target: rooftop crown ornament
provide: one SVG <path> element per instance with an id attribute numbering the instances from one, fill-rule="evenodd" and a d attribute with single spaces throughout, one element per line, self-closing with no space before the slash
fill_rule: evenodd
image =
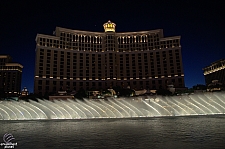
<path id="1" fill-rule="evenodd" d="M 109 20 L 108 22 L 103 24 L 103 25 L 105 32 L 115 32 L 115 30 L 116 24 L 112 22 Z"/>

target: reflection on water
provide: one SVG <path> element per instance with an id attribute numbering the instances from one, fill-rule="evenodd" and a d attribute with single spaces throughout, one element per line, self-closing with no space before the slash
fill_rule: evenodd
<path id="1" fill-rule="evenodd" d="M 0 135 L 2 136 L 6 133 L 12 133 L 15 138 L 15 141 L 19 144 L 14 148 L 22 148 L 20 149 L 29 148 L 35 149 L 56 148 L 60 149 L 79 148 L 152 148 L 223 148 L 225 137 L 225 116 L 197 116 L 195 117 L 181 117 L 159 118 L 124 119 L 79 120 L 65 120 L 21 121 L 0 121 Z M 0 138 L 0 143 L 4 142 Z"/>

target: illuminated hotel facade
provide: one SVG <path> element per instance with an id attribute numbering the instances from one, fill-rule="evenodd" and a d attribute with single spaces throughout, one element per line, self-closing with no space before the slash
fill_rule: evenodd
<path id="1" fill-rule="evenodd" d="M 223 59 L 221 60 L 219 60 L 215 62 L 211 63 L 211 65 L 204 68 L 203 68 L 205 80 L 207 86 L 211 83 L 212 83 L 213 80 L 218 80 L 218 82 L 225 84 L 225 60 Z"/>
<path id="2" fill-rule="evenodd" d="M 115 32 L 116 24 L 109 21 L 103 25 L 105 32 L 94 32 L 74 30 L 58 27 L 57 26 L 53 36 L 37 34 L 36 39 L 36 56 L 34 89 L 34 93 L 45 95 L 45 92 L 56 92 L 61 88 L 64 90 L 74 90 L 78 91 L 81 87 L 86 90 L 91 89 L 104 89 L 116 86 L 120 86 L 125 88 L 129 87 L 136 90 L 143 89 L 152 89 L 167 88 L 167 85 L 173 84 L 175 88 L 184 88 L 184 77 L 181 52 L 180 40 L 180 36 L 168 37 L 164 38 L 162 29 L 146 31 L 130 32 L 123 32 L 119 33 Z"/>
<path id="3" fill-rule="evenodd" d="M 12 62 L 12 58 L 8 55 L 0 55 L 0 89 L 5 92 L 6 96 L 10 96 L 8 97 L 15 96 L 19 96 L 21 91 L 21 87 L 22 73 L 23 66 L 22 65 L 18 63 L 14 63 Z"/>

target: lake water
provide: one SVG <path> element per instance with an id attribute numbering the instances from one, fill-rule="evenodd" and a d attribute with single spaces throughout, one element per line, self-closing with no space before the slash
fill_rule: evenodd
<path id="1" fill-rule="evenodd" d="M 4 142 L 1 136 L 2 136 L 6 133 L 10 133 L 14 136 L 15 140 L 11 141 L 17 143 L 16 149 L 52 149 L 50 148 L 59 149 L 84 148 L 92 149 L 90 148 L 111 148 L 115 149 L 120 148 L 134 149 L 141 148 L 173 148 L 171 149 L 177 148 L 188 149 L 195 148 L 212 149 L 225 148 L 225 115 L 218 115 L 216 116 L 169 117 L 153 118 L 127 119 L 103 119 L 81 120 L 54 120 L 32 121 L 0 121 L 0 144 Z M 4 146 L 0 146 L 0 148 L 4 148 Z"/>

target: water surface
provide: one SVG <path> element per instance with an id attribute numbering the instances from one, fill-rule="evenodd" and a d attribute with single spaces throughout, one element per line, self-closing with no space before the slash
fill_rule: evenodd
<path id="1" fill-rule="evenodd" d="M 149 118 L 127 119 L 103 119 L 81 120 L 53 120 L 31 121 L 0 121 L 0 136 L 2 136 L 6 133 L 11 133 L 15 138 L 14 142 L 19 144 L 14 148 L 21 149 L 48 149 L 52 148 L 57 149 L 86 148 L 130 148 L 173 148 L 180 148 L 184 149 L 197 148 L 216 148 L 216 149 L 225 147 L 225 116 L 218 115 L 216 116 L 211 116 L 171 117 Z M 2 143 L 3 139 L 0 139 L 0 143 Z M 1 145 L 0 148 L 4 148 Z"/>

